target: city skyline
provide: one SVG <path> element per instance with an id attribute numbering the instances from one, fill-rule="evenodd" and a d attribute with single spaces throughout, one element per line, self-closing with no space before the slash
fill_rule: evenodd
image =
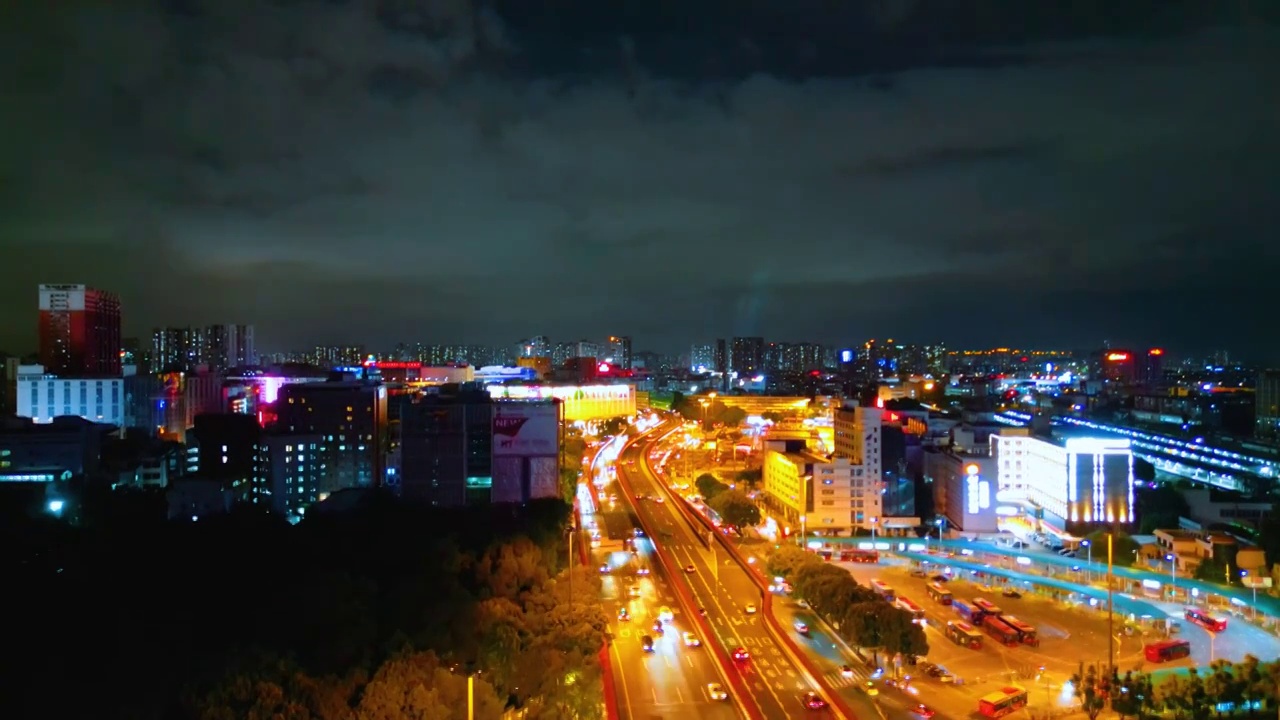
<path id="1" fill-rule="evenodd" d="M 1277 33 L 1269 24 L 1155 12 L 1140 2 L 1111 25 L 1081 26 L 1080 18 L 997 2 L 1005 27 L 1031 27 L 1020 36 L 940 13 L 933 3 L 897 3 L 893 14 L 834 9 L 802 29 L 762 4 L 762 16 L 729 33 L 709 8 L 678 22 L 657 9 L 641 22 L 582 7 L 551 42 L 547 19 L 509 4 L 406 3 L 380 14 L 363 2 L 192 2 L 107 10 L 30 8 L 28 49 L 7 67 L 6 105 L 25 109 L 3 141 L 15 175 L 5 186 L 0 232 L 10 259 L 0 277 L 0 346 L 29 347 L 35 330 L 24 320 L 35 282 L 82 282 L 120 293 L 128 336 L 156 327 L 244 318 L 276 347 L 308 346 L 348 339 L 379 346 L 422 335 L 497 344 L 541 325 L 549 335 L 605 334 L 620 327 L 656 347 L 679 347 L 710 335 L 787 335 L 835 344 L 845 337 L 926 336 L 948 344 L 1088 346 L 1096 338 L 1139 334 L 1200 351 L 1225 346 L 1273 359 L 1277 342 L 1266 328 L 1269 282 L 1279 251 L 1265 239 L 1278 218 L 1267 189 L 1277 185 L 1276 111 L 1264 101 L 1280 80 L 1264 58 Z M 946 26 L 950 45 L 940 50 L 917 39 Z"/>

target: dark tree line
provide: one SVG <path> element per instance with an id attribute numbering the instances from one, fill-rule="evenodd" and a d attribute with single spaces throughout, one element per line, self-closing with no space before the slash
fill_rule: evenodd
<path id="1" fill-rule="evenodd" d="M 872 590 L 857 583 L 846 570 L 823 560 L 813 553 L 793 545 L 782 545 L 769 556 L 767 568 L 771 574 L 784 577 L 792 586 L 794 595 L 806 601 L 815 613 L 827 621 L 847 643 L 870 649 L 875 653 L 883 651 L 891 655 L 922 656 L 928 654 L 928 641 L 922 627 L 914 622 L 911 614 L 883 600 Z"/>
<path id="2" fill-rule="evenodd" d="M 249 510 L 193 523 L 109 522 L 78 528 L 49 524 L 5 526 L 0 561 L 12 613 L 2 671 L 8 691 L 0 694 L 0 717 L 190 718 L 284 718 L 288 720 L 366 720 L 463 717 L 467 674 L 474 673 L 478 719 L 498 717 L 504 707 L 521 707 L 533 718 L 597 717 L 602 699 L 597 654 L 604 641 L 605 619 L 598 606 L 598 575 L 577 567 L 570 583 L 566 566 L 569 506 L 560 501 L 540 501 L 521 508 L 471 508 L 442 511 L 410 506 L 374 493 L 346 512 L 317 514 L 294 527 Z"/>
<path id="3" fill-rule="evenodd" d="M 1280 661 L 1263 662 L 1250 654 L 1237 664 L 1218 659 L 1205 668 L 1193 668 L 1186 674 L 1170 674 L 1159 680 L 1144 672 L 1108 672 L 1096 665 L 1082 665 L 1071 679 L 1075 697 L 1090 720 L 1095 720 L 1108 707 L 1122 720 L 1129 718 L 1143 719 L 1160 716 L 1172 717 L 1176 720 L 1208 720 L 1214 717 L 1241 717 L 1274 716 L 1280 691 Z"/>

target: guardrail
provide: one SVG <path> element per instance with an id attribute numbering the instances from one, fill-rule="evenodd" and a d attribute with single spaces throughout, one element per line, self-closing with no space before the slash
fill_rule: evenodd
<path id="1" fill-rule="evenodd" d="M 697 512 L 685 498 L 677 493 L 667 493 L 676 498 L 682 513 L 697 520 L 703 527 L 715 536 L 720 544 L 753 581 L 761 595 L 763 612 L 766 628 L 795 665 L 804 669 L 838 714 L 846 718 L 858 717 L 843 699 L 824 679 L 824 673 L 807 656 L 786 630 L 782 628 L 774 616 L 772 607 L 773 595 L 768 589 L 768 582 L 724 535 L 704 514 Z M 657 478 L 657 472 L 650 466 L 647 454 L 644 461 Z"/>
<path id="2" fill-rule="evenodd" d="M 654 543 L 655 552 L 669 582 L 675 590 L 680 602 L 699 630 L 702 637 L 708 639 L 703 647 L 710 647 L 724 676 L 729 683 L 740 708 L 753 720 L 764 720 L 763 715 L 734 665 L 726 650 L 713 638 L 717 637 L 709 622 L 700 613 L 688 611 L 699 606 L 694 600 L 675 563 L 660 544 Z M 627 497 L 627 503 L 633 504 L 637 519 L 646 535 L 651 538 L 656 537 L 649 523 L 638 507 L 634 507 L 634 492 L 626 472 L 620 469 L 617 475 L 618 481 Z M 631 440 L 622 448 L 619 457 L 633 444 L 646 438 L 647 432 Z"/>

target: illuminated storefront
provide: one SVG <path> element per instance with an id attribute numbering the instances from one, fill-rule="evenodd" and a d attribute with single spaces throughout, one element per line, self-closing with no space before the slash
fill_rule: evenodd
<path id="1" fill-rule="evenodd" d="M 492 399 L 543 399 L 556 398 L 564 402 L 564 417 L 566 422 L 600 420 L 624 416 L 629 417 L 636 414 L 636 398 L 634 385 L 549 386 L 545 385 L 516 385 L 494 384 L 487 387 Z"/>

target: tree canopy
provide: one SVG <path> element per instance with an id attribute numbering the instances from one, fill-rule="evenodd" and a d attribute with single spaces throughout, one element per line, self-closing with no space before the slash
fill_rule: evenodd
<path id="1" fill-rule="evenodd" d="M 707 500 L 708 505 L 717 512 L 725 523 L 736 528 L 741 528 L 759 525 L 762 519 L 760 511 L 755 502 L 742 490 L 728 489 L 717 493 L 714 497 Z"/>
<path id="2" fill-rule="evenodd" d="M 767 560 L 766 567 L 770 573 L 784 577 L 791 583 L 794 594 L 808 602 L 814 612 L 832 625 L 840 636 L 848 642 L 873 650 L 896 654 L 922 656 L 928 653 L 928 641 L 922 627 L 915 623 L 911 614 L 885 601 L 870 589 L 862 586 L 843 568 L 824 561 L 815 554 L 793 545 L 784 545 L 776 548 Z"/>
<path id="3" fill-rule="evenodd" d="M 409 506 L 375 494 L 358 507 L 343 513 L 317 513 L 294 527 L 254 512 L 179 524 L 110 524 L 88 528 L 0 529 L 6 581 L 24 590 L 11 598 L 22 621 L 8 636 L 2 671 L 14 692 L 0 694 L 0 717 L 86 717 L 144 719 L 183 716 L 202 719 L 366 720 L 455 717 L 465 704 L 466 674 L 475 673 L 476 718 L 498 718 L 505 707 L 519 707 L 531 718 L 595 717 L 602 700 L 599 655 L 607 622 L 599 606 L 599 576 L 586 568 L 564 569 L 568 504 L 541 500 L 522 507 L 480 507 L 443 510 Z"/>
<path id="4" fill-rule="evenodd" d="M 719 481 L 713 474 L 708 473 L 704 473 L 695 478 L 695 486 L 702 497 L 708 503 L 719 494 L 729 489 L 727 485 Z"/>

